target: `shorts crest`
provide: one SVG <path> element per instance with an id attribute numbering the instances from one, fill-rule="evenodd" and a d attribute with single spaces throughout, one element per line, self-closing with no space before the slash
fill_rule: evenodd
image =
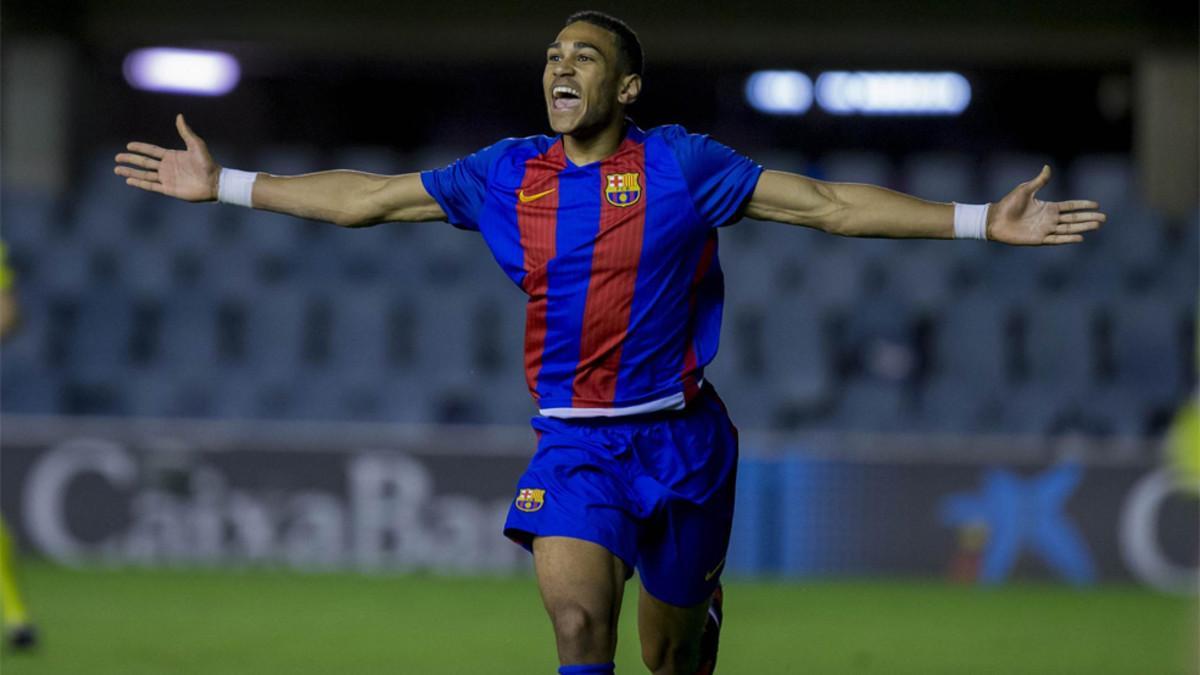
<path id="1" fill-rule="evenodd" d="M 543 506 L 545 498 L 545 490 L 532 488 L 520 488 L 514 505 L 521 511 L 528 512 L 533 512 L 538 510 Z"/>
<path id="2" fill-rule="evenodd" d="M 639 180 L 640 173 L 606 174 L 605 198 L 611 204 L 618 207 L 627 207 L 633 205 L 640 199 L 641 191 Z"/>

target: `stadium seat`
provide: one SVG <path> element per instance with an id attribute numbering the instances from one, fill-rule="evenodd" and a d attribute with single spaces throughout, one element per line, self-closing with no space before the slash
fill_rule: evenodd
<path id="1" fill-rule="evenodd" d="M 776 405 L 804 408 L 828 397 L 832 379 L 831 366 L 834 360 L 834 352 L 828 343 L 828 337 L 825 333 L 821 314 L 795 302 L 782 301 L 763 315 L 762 330 L 763 361 L 769 368 L 768 389 Z"/>
<path id="2" fill-rule="evenodd" d="M 1185 383 L 1190 381 L 1190 374 L 1184 371 L 1186 362 L 1181 353 L 1182 324 L 1174 306 L 1168 301 L 1146 298 L 1123 297 L 1111 306 L 1111 343 L 1116 385 L 1140 393 L 1147 405 L 1171 403 L 1183 395 Z"/>
<path id="3" fill-rule="evenodd" d="M 920 361 L 918 350 L 916 328 L 917 316 L 905 297 L 891 290 L 882 269 L 877 269 L 871 276 L 877 277 L 878 287 L 873 288 L 869 295 L 865 295 L 847 315 L 834 352 L 839 363 L 847 364 L 858 377 L 895 381 L 907 380 L 916 376 Z"/>
<path id="4" fill-rule="evenodd" d="M 1151 268 L 1161 263 L 1168 251 L 1167 239 L 1168 223 L 1162 216 L 1147 210 L 1132 210 L 1123 216 L 1111 218 L 1096 236 L 1099 247 L 1104 249 L 1106 256 L 1126 268 L 1136 267 Z"/>
<path id="5" fill-rule="evenodd" d="M 1100 301 L 1120 295 L 1127 290 L 1130 273 L 1129 269 L 1107 255 L 1099 255 L 1084 260 L 1065 268 L 1064 280 L 1065 284 L 1062 290 L 1071 295 L 1087 297 L 1094 301 Z"/>
<path id="6" fill-rule="evenodd" d="M 437 290 L 430 288 L 415 295 L 418 306 L 416 338 L 417 370 L 431 393 L 436 397 L 443 388 L 464 387 L 477 377 L 479 351 L 474 325 L 474 290 Z"/>
<path id="7" fill-rule="evenodd" d="M 282 412 L 283 418 L 300 421 L 378 421 L 386 419 L 382 388 L 384 383 L 379 373 L 348 375 L 334 371 L 316 372 L 309 371 L 288 394 L 289 404 Z"/>
<path id="8" fill-rule="evenodd" d="M 1081 414 L 1077 416 L 1069 416 L 1057 421 L 1057 428 L 1052 428 L 1051 433 L 1063 433 L 1079 431 L 1105 437 L 1141 437 L 1147 435 L 1153 404 L 1144 400 L 1140 391 L 1117 387 L 1101 387 L 1089 391 L 1087 397 L 1081 397 L 1076 403 L 1075 409 Z"/>
<path id="9" fill-rule="evenodd" d="M 1103 209 L 1111 216 L 1117 219 L 1138 208 L 1141 201 L 1139 187 L 1131 160 L 1128 155 L 1114 154 L 1099 154 L 1077 156 L 1069 167 L 1066 183 L 1069 187 L 1070 198 L 1091 199 L 1100 202 Z"/>
<path id="10" fill-rule="evenodd" d="M 9 357 L 7 344 L 4 349 L 3 376 L 0 380 L 0 398 L 5 413 L 34 414 L 43 415 L 62 413 L 62 396 L 60 379 L 57 373 Z"/>
<path id="11" fill-rule="evenodd" d="M 156 353 L 155 367 L 165 372 L 190 376 L 214 375 L 223 364 L 219 356 L 217 319 L 221 303 L 216 297 L 203 292 L 194 290 L 190 292 L 174 293 L 163 302 L 161 325 Z"/>
<path id="12" fill-rule="evenodd" d="M 879 153 L 863 151 L 844 151 L 829 153 L 823 156 L 817 164 L 821 179 L 830 181 L 864 183 L 895 188 L 898 183 L 893 167 L 886 156 Z"/>
<path id="13" fill-rule="evenodd" d="M 777 280 L 782 268 L 788 264 L 786 258 L 788 251 L 771 255 L 766 252 L 769 247 L 760 244 L 761 232 L 774 224 L 745 221 L 721 232 L 718 250 L 718 259 L 726 281 L 727 305 L 732 306 L 771 296 L 777 286 Z M 732 230 L 756 230 L 753 237 L 741 237 L 731 234 Z"/>
<path id="14" fill-rule="evenodd" d="M 863 294 L 863 272 L 867 262 L 864 258 L 856 254 L 853 246 L 843 248 L 832 250 L 809 260 L 800 271 L 802 275 L 799 290 L 796 295 L 805 307 L 813 311 L 822 310 L 847 310 L 853 306 Z"/>
<path id="15" fill-rule="evenodd" d="M 318 254 L 332 258 L 336 265 L 337 281 L 360 289 L 381 283 L 386 279 L 390 282 L 404 279 L 404 272 L 410 273 L 413 279 L 417 278 L 415 271 L 409 270 L 398 271 L 391 268 L 398 265 L 409 268 L 419 260 L 410 247 L 397 245 L 388 229 L 407 226 L 405 224 L 384 224 L 371 227 L 350 229 L 334 229 L 327 236 L 328 245 L 319 249 Z"/>
<path id="16" fill-rule="evenodd" d="M 292 269 L 290 284 L 313 292 L 334 292 L 342 283 L 345 257 L 338 246 L 340 235 L 355 234 L 351 232 L 331 231 L 323 235 L 319 241 L 306 239 L 288 259 Z"/>
<path id="17" fill-rule="evenodd" d="M 942 246 L 928 247 L 912 251 L 884 261 L 884 266 L 891 288 L 908 303 L 913 311 L 929 311 L 940 308 L 948 301 L 952 288 L 952 259 L 950 248 L 959 242 L 944 242 Z"/>
<path id="18" fill-rule="evenodd" d="M 153 239 L 161 245 L 166 246 L 173 250 L 204 250 L 215 242 L 217 225 L 222 215 L 222 207 L 212 204 L 196 204 L 174 199 L 163 199 L 156 212 L 156 217 L 159 223 L 159 236 Z"/>
<path id="19" fill-rule="evenodd" d="M 1073 410 L 1079 409 L 1081 401 L 1086 405 L 1088 388 L 1077 386 L 1073 382 L 1035 382 L 1007 388 L 997 395 L 997 400 L 1002 407 L 1001 430 L 1010 434 L 1043 436 L 1061 428 L 1065 420 L 1070 418 Z"/>
<path id="20" fill-rule="evenodd" d="M 10 248 L 10 255 L 14 249 L 35 252 L 49 245 L 55 234 L 61 234 L 61 204 L 49 194 L 4 189 L 0 202 L 0 221 L 3 225 L 3 239 Z"/>
<path id="21" fill-rule="evenodd" d="M 304 294 L 293 289 L 281 289 L 263 293 L 247 298 L 243 308 L 246 316 L 244 366 L 259 377 L 279 376 L 295 372 L 300 366 L 308 300 Z"/>
<path id="22" fill-rule="evenodd" d="M 203 286 L 212 293 L 224 298 L 239 298 L 260 295 L 268 292 L 268 284 L 263 268 L 270 264 L 270 257 L 261 256 L 248 247 L 237 245 L 225 245 L 205 250 L 203 261 L 204 269 Z"/>
<path id="23" fill-rule="evenodd" d="M 494 276 L 486 273 L 495 271 L 496 264 L 479 232 L 464 231 L 442 222 L 424 223 L 411 223 L 399 227 L 411 228 L 410 241 L 419 265 L 424 283 L 443 288 L 455 287 L 466 288 L 479 284 L 483 279 L 494 280 Z"/>
<path id="24" fill-rule="evenodd" d="M 1186 303 L 1191 299 L 1192 308 L 1196 306 L 1194 299 L 1200 286 L 1200 258 L 1195 254 L 1200 248 L 1200 211 L 1186 218 L 1176 222 L 1168 243 L 1168 259 L 1160 277 L 1157 290 L 1162 290 Z"/>
<path id="25" fill-rule="evenodd" d="M 1001 427 L 1002 408 L 994 390 L 966 385 L 955 379 L 937 378 L 928 382 L 920 391 L 915 419 L 913 425 L 916 430 L 926 433 L 959 434 L 977 434 L 998 431 Z"/>
<path id="26" fill-rule="evenodd" d="M 910 194 L 928 200 L 945 202 L 986 203 L 996 199 L 983 193 L 976 178 L 976 166 L 974 160 L 966 155 L 955 153 L 922 153 L 908 156 L 902 163 L 902 189 Z"/>
<path id="27" fill-rule="evenodd" d="M 521 423 L 533 410 L 525 388 L 522 345 L 524 297 L 498 269 L 480 236 L 439 223 L 398 224 L 346 231 L 261 211 L 177 202 L 121 187 L 107 150 L 88 159 L 70 204 L 45 195 L 4 193 L 0 214 L 18 272 L 26 323 L 3 349 L 5 411 L 128 412 L 151 415 L 422 422 Z M 728 286 L 721 354 L 706 371 L 743 429 L 839 425 L 849 429 L 1040 433 L 1090 428 L 1106 433 L 1142 433 L 1195 379 L 1187 369 L 1185 315 L 1196 313 L 1198 216 L 1181 224 L 1151 213 L 1139 201 L 1130 160 L 1118 155 L 1079 156 L 1040 195 L 1044 199 L 1096 198 L 1113 217 L 1085 246 L 1023 250 L 975 242 L 903 242 L 838 238 L 806 228 L 748 221 L 721 231 L 721 260 Z M 910 155 L 895 166 L 882 153 L 832 152 L 813 166 L 791 153 L 754 155 L 767 166 L 828 179 L 889 184 L 929 200 L 992 201 L 1037 173 L 1043 158 L 999 153 L 980 162 L 953 152 Z M 840 344 L 857 351 L 879 338 L 911 345 L 915 321 L 923 312 L 931 316 L 933 372 L 912 409 L 905 389 L 857 378 L 839 389 L 830 317 L 845 316 Z M 327 162 L 310 146 L 265 149 L 242 164 L 285 175 L 335 167 L 389 174 L 442 165 L 462 154 L 432 147 L 409 157 L 375 146 L 336 150 Z M 139 363 L 135 345 L 157 325 L 161 360 Z M 1111 317 L 1110 352 L 1103 354 L 1091 327 L 1094 312 Z M 144 297 L 160 301 L 159 323 L 139 321 Z M 1017 343 L 1007 317 L 1020 307 L 1024 341 Z M 1096 385 L 1095 367 L 1112 363 L 1113 381 Z M 231 301 L 246 315 L 243 327 L 225 320 Z M 882 274 L 888 293 L 872 295 L 866 279 Z M 78 304 L 73 331 L 57 309 Z M 227 363 L 229 340 L 242 345 L 240 361 Z M 1011 382 L 1017 363 L 1028 366 L 1026 381 Z"/>
<path id="28" fill-rule="evenodd" d="M 1008 325 L 1011 310 L 1008 304 L 985 292 L 975 292 L 958 298 L 946 308 L 934 325 L 934 366 L 938 376 L 965 383 L 986 383 L 990 386 L 1002 386 L 1010 380 Z"/>
<path id="29" fill-rule="evenodd" d="M 897 432 L 909 429 L 914 423 L 907 387 L 903 384 L 882 382 L 874 380 L 853 379 L 843 383 L 830 421 L 833 427 L 839 431 L 860 432 Z"/>
<path id="30" fill-rule="evenodd" d="M 331 372 L 338 373 L 348 377 L 360 377 L 384 372 L 387 367 L 389 298 L 381 293 L 338 294 L 332 305 L 333 317 L 330 327 L 330 359 L 327 365 Z"/>
<path id="31" fill-rule="evenodd" d="M 760 295 L 746 301 L 734 304 L 727 302 L 718 352 L 705 371 L 705 379 L 712 383 L 728 407 L 732 418 L 739 428 L 760 430 L 773 428 L 779 425 L 778 415 L 780 404 L 773 390 L 774 381 L 765 368 L 765 341 L 764 334 L 765 312 L 762 305 L 765 296 Z"/>
<path id="32" fill-rule="evenodd" d="M 128 413 L 140 417 L 165 418 L 203 418 L 212 417 L 216 410 L 212 381 L 205 379 L 197 380 L 183 377 L 166 369 L 132 378 L 125 383 L 125 391 L 128 402 Z"/>
<path id="33" fill-rule="evenodd" d="M 1031 382 L 1010 390 L 1004 397 L 1003 429 L 1009 433 L 1052 437 L 1083 436 L 1106 439 L 1141 435 L 1144 429 L 1148 407 L 1137 392 L 1114 386 L 1078 386 L 1072 383 L 1041 383 Z"/>
<path id="34" fill-rule="evenodd" d="M 157 195 L 138 189 L 125 186 L 122 178 L 113 173 L 115 151 L 109 153 L 109 147 L 88 158 L 84 169 L 82 185 L 71 193 L 73 197 L 69 203 L 71 215 L 71 230 L 75 236 L 90 242 L 108 244 L 119 244 L 134 231 L 147 225 L 144 216 L 148 211 L 163 205 L 167 201 Z"/>
<path id="35" fill-rule="evenodd" d="M 1061 291 L 1068 286 L 1074 273 L 1087 263 L 1080 259 L 1074 247 L 1070 246 L 1050 247 L 1012 247 L 985 257 L 977 267 L 983 287 L 996 298 L 1013 303 L 1033 303 L 1040 294 Z"/>
<path id="36" fill-rule="evenodd" d="M 124 376 L 106 375 L 86 375 L 75 372 L 63 374 L 59 399 L 61 403 L 59 409 L 64 415 L 95 416 L 121 416 L 130 414 L 124 391 Z"/>
<path id="37" fill-rule="evenodd" d="M 760 332 L 756 332 L 752 335 L 745 328 L 748 321 L 761 323 L 762 308 L 760 304 L 762 300 L 761 295 L 758 299 L 733 304 L 726 301 L 717 352 L 706 368 L 706 378 L 738 379 L 750 376 L 750 364 L 753 357 L 748 355 L 750 350 L 761 348 L 758 346 L 745 344 L 751 340 L 761 340 Z"/>
<path id="38" fill-rule="evenodd" d="M 267 419 L 259 405 L 260 388 L 263 382 L 247 370 L 234 370 L 226 373 L 212 382 L 211 415 L 218 419 L 236 420 L 245 419 Z"/>
<path id="39" fill-rule="evenodd" d="M 232 219 L 233 226 L 236 231 L 235 240 L 258 254 L 286 256 L 294 254 L 301 241 L 301 221 L 290 216 L 258 210 L 241 209 L 240 207 L 226 206 L 225 209 L 238 209 L 237 213 L 226 216 Z"/>
<path id="40" fill-rule="evenodd" d="M 300 406 L 300 398 L 306 385 L 292 377 L 283 377 L 259 380 L 243 394 L 233 399 L 238 401 L 237 410 L 243 411 L 235 417 L 255 419 L 301 421 L 305 419 L 304 414 L 297 410 Z"/>
<path id="41" fill-rule="evenodd" d="M 69 238 L 92 249 L 101 248 L 113 249 L 120 246 L 134 236 L 132 231 L 138 220 L 138 212 L 130 205 L 105 201 L 101 203 L 76 207 L 70 221 Z"/>
<path id="42" fill-rule="evenodd" d="M 119 278 L 122 286 L 137 296 L 166 295 L 175 283 L 174 254 L 165 247 L 142 240 L 131 240 L 119 252 Z"/>
<path id="43" fill-rule="evenodd" d="M 525 391 L 524 382 L 524 334 L 526 318 L 526 296 L 513 285 L 499 282 L 492 288 L 479 293 L 474 303 L 473 327 L 479 347 L 479 368 L 484 377 L 504 382 L 514 381 L 522 384 L 521 391 Z"/>
<path id="44" fill-rule="evenodd" d="M 531 417 L 537 414 L 537 410 L 523 377 L 517 378 L 487 378 L 480 382 L 477 391 L 479 396 L 476 402 L 480 407 L 479 421 L 483 423 L 502 425 L 525 425 Z"/>
<path id="45" fill-rule="evenodd" d="M 1028 306 L 1024 314 L 1024 338 L 1022 351 L 1029 381 L 1046 384 L 1062 383 L 1086 387 L 1094 382 L 1098 367 L 1096 310 L 1095 303 L 1089 295 L 1067 295 L 1039 299 Z"/>
<path id="46" fill-rule="evenodd" d="M 393 376 L 381 385 L 381 420 L 388 423 L 401 424 L 430 424 L 436 421 L 434 404 L 429 391 L 420 378 L 412 376 Z"/>
<path id="47" fill-rule="evenodd" d="M 117 381 L 131 364 L 130 358 L 132 343 L 134 312 L 134 302 L 122 289 L 102 285 L 79 296 L 69 338 L 67 367 L 70 376 L 90 380 Z"/>
<path id="48" fill-rule="evenodd" d="M 27 283 L 26 274 L 35 277 L 39 285 L 48 293 L 72 297 L 83 293 L 92 287 L 92 250 L 80 241 L 74 240 L 66 240 L 54 243 L 51 251 L 37 250 L 31 260 L 32 264 L 28 270 L 22 270 L 24 278 L 17 280 L 19 284 Z"/>
<path id="49" fill-rule="evenodd" d="M 13 332 L 5 338 L 0 353 L 0 359 L 3 363 L 3 374 L 7 376 L 9 366 L 20 366 L 40 370 L 48 367 L 50 363 L 49 354 L 53 340 L 52 329 L 54 296 L 47 294 L 40 284 L 26 282 L 22 279 L 18 278 L 15 290 L 19 308 L 19 322 Z"/>

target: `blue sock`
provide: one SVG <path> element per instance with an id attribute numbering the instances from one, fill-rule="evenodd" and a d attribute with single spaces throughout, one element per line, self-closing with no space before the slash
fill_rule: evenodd
<path id="1" fill-rule="evenodd" d="M 559 675 L 614 675 L 615 664 L 612 662 L 601 664 L 593 664 L 571 665 L 560 666 L 558 670 Z"/>

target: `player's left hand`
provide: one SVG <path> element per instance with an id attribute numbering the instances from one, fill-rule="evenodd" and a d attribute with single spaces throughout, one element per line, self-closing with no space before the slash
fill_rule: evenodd
<path id="1" fill-rule="evenodd" d="M 1039 175 L 1030 181 L 1022 183 L 988 210 L 987 239 L 1014 245 L 1053 245 L 1083 242 L 1083 234 L 1099 228 L 1106 219 L 1106 214 L 1097 210 L 1099 206 L 1097 202 L 1086 200 L 1073 200 L 1058 202 L 1048 202 L 1036 199 L 1036 192 L 1049 181 L 1051 174 L 1050 166 L 1044 166 Z"/>

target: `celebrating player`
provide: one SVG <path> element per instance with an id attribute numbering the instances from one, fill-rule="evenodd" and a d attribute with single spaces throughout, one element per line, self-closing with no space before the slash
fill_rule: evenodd
<path id="1" fill-rule="evenodd" d="M 542 86 L 553 135 L 506 139 L 441 169 L 393 177 L 338 170 L 290 177 L 220 168 L 181 115 L 175 121 L 187 149 L 169 150 L 146 143 L 130 143 L 114 170 L 132 186 L 191 201 L 216 200 L 354 227 L 386 222 L 442 220 L 481 233 L 502 269 L 527 294 L 525 354 L 527 383 L 541 413 L 531 421 L 538 436 L 537 451 L 518 483 L 504 534 L 532 551 L 539 589 L 554 629 L 562 673 L 611 673 L 623 586 L 636 568 L 642 581 L 637 618 L 644 664 L 654 673 L 712 673 L 721 618 L 720 580 L 730 533 L 737 454 L 737 433 L 704 370 L 717 352 L 724 284 L 717 256 L 717 229 L 746 217 L 812 227 L 837 235 L 904 238 L 976 238 L 1023 246 L 1077 243 L 1106 218 L 1092 201 L 1043 202 L 1035 194 L 1051 178 L 1048 167 L 991 206 L 932 203 L 869 185 L 828 183 L 762 167 L 706 136 L 690 134 L 677 125 L 641 130 L 625 114 L 643 89 L 643 53 L 637 37 L 622 21 L 598 12 L 579 12 L 570 18 L 546 50 Z"/>

